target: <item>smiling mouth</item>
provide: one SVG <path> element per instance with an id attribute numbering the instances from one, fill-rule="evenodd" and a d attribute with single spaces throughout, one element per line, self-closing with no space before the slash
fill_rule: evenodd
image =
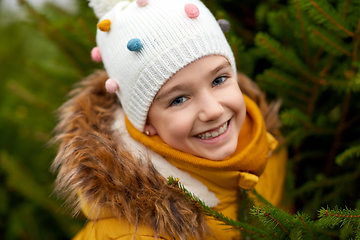
<path id="1" fill-rule="evenodd" d="M 215 130 L 208 131 L 200 134 L 195 135 L 196 138 L 203 139 L 211 139 L 219 136 L 225 132 L 227 130 L 228 126 L 230 120 L 226 122 L 221 126 Z"/>

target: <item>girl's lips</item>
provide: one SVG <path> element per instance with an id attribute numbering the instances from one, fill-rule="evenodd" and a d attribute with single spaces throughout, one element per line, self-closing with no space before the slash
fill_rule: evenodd
<path id="1" fill-rule="evenodd" d="M 208 139 L 204 139 L 196 137 L 196 136 L 200 135 L 199 134 L 193 137 L 195 138 L 195 139 L 203 143 L 208 144 L 217 144 L 228 137 L 230 133 L 231 129 L 231 123 L 232 117 L 227 123 L 227 127 L 225 131 L 221 134 L 215 137 L 210 138 Z"/>

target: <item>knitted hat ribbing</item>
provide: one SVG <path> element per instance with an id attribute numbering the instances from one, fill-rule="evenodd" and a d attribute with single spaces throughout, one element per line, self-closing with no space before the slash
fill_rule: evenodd
<path id="1" fill-rule="evenodd" d="M 95 0 L 91 0 L 90 4 L 101 21 L 108 19 L 110 25 L 108 31 L 97 30 L 97 42 L 105 68 L 110 78 L 115 80 L 119 87 L 116 93 L 129 120 L 138 130 L 143 131 L 149 108 L 155 96 L 165 82 L 175 73 L 193 61 L 208 55 L 221 55 L 227 58 L 236 76 L 235 60 L 230 47 L 218 23 L 208 9 L 198 0 L 155 0 L 143 1 Z M 185 6 L 194 8 L 189 10 L 185 10 Z"/>

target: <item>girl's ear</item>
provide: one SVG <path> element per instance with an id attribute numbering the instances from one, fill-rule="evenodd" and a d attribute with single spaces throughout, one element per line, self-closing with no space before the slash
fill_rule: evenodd
<path id="1" fill-rule="evenodd" d="M 157 131 L 156 130 L 152 125 L 147 122 L 146 123 L 144 127 L 144 133 L 147 133 L 147 130 L 149 134 L 148 135 L 148 136 L 152 136 L 157 135 Z"/>

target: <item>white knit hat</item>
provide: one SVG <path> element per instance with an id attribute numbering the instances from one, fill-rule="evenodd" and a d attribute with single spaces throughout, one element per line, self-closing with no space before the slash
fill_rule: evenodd
<path id="1" fill-rule="evenodd" d="M 230 47 L 218 23 L 210 12 L 200 0 L 128 0 L 124 1 L 118 0 L 90 0 L 90 5 L 100 20 L 97 33 L 97 44 L 106 70 L 110 78 L 116 81 L 119 87 L 116 92 L 121 102 L 125 113 L 130 121 L 139 131 L 143 131 L 149 108 L 155 96 L 165 82 L 178 71 L 193 61 L 208 55 L 221 55 L 227 58 L 231 65 L 236 77 L 236 69 L 234 57 Z"/>

